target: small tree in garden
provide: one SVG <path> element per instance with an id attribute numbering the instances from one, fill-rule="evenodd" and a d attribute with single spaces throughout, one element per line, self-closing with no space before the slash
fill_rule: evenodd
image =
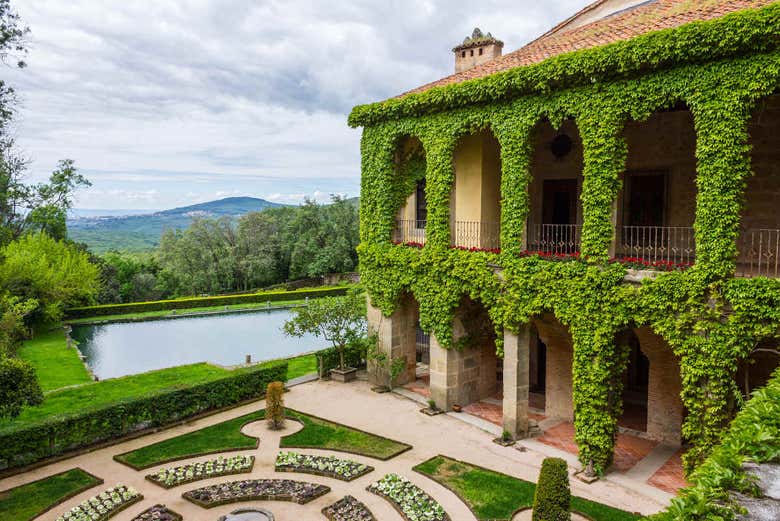
<path id="1" fill-rule="evenodd" d="M 43 402 L 43 394 L 37 380 L 35 369 L 27 362 L 16 358 L 0 357 L 0 418 L 15 417 L 19 415 L 24 407 L 38 405 Z"/>
<path id="2" fill-rule="evenodd" d="M 293 317 L 284 324 L 284 331 L 286 335 L 300 337 L 308 333 L 323 338 L 331 343 L 338 351 L 341 371 L 345 370 L 344 348 L 351 342 L 365 332 L 365 298 L 360 292 L 352 290 L 347 295 L 340 297 L 326 297 L 310 300 L 306 306 L 294 310 Z"/>
<path id="3" fill-rule="evenodd" d="M 281 382 L 272 382 L 268 384 L 266 394 L 266 419 L 271 430 L 278 430 L 283 429 L 285 417 L 283 396 L 284 394 L 284 384 Z"/>
<path id="4" fill-rule="evenodd" d="M 571 495 L 567 464 L 562 458 L 547 458 L 543 461 L 534 497 L 532 521 L 569 521 L 571 517 L 570 511 Z"/>

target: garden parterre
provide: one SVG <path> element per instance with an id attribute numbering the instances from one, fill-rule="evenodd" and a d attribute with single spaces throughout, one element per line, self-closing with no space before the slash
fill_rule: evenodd
<path id="1" fill-rule="evenodd" d="M 172 467 L 163 468 L 154 473 L 147 476 L 149 480 L 165 488 L 170 488 L 195 481 L 227 475 L 251 472 L 255 460 L 254 456 L 239 455 L 230 457 L 219 456 L 218 458 L 202 462 Z"/>
<path id="2" fill-rule="evenodd" d="M 385 498 L 395 505 L 398 510 L 407 521 L 450 521 L 449 517 L 440 504 L 419 487 L 407 479 L 396 474 L 388 474 L 378 481 L 369 485 L 368 490 Z"/>
<path id="3" fill-rule="evenodd" d="M 307 455 L 294 452 L 283 452 L 278 453 L 275 466 L 277 471 L 284 471 L 308 473 L 330 477 L 346 481 L 350 481 L 362 476 L 373 471 L 373 467 L 349 460 L 341 459 L 334 456 L 321 456 Z"/>
<path id="4" fill-rule="evenodd" d="M 119 484 L 118 485 L 82 502 L 78 505 L 57 518 L 57 521 L 102 521 L 107 519 L 134 503 L 140 501 L 144 497 L 134 488 Z"/>

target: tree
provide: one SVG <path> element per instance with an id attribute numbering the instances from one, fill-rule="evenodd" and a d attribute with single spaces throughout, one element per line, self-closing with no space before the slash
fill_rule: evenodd
<path id="1" fill-rule="evenodd" d="M 38 308 L 38 301 L 34 299 L 23 299 L 22 298 L 6 295 L 0 298 L 0 357 L 9 356 L 14 355 L 22 340 L 28 337 L 30 333 L 29 329 L 25 323 L 25 319 Z"/>
<path id="2" fill-rule="evenodd" d="M 34 299 L 40 304 L 33 317 L 37 322 L 53 322 L 60 319 L 64 308 L 93 302 L 100 289 L 100 269 L 89 261 L 89 256 L 73 245 L 53 239 L 43 233 L 24 236 L 11 243 L 0 251 L 4 260 L 0 266 L 0 286 L 7 294 L 23 299 Z"/>
<path id="3" fill-rule="evenodd" d="M 34 406 L 43 402 L 43 394 L 37 380 L 35 369 L 27 362 L 14 358 L 0 358 L 0 418 L 18 416 L 24 406 Z"/>
<path id="4" fill-rule="evenodd" d="M 306 306 L 295 309 L 293 313 L 293 317 L 284 324 L 284 331 L 287 335 L 300 337 L 308 333 L 323 338 L 331 343 L 338 350 L 341 371 L 345 371 L 344 349 L 353 340 L 365 333 L 365 298 L 360 292 L 352 290 L 344 297 L 327 297 L 310 300 Z"/>

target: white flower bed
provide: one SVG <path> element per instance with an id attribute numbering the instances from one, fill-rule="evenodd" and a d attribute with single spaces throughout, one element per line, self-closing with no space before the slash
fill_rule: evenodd
<path id="1" fill-rule="evenodd" d="M 368 487 L 369 491 L 384 497 L 394 504 L 403 517 L 409 521 L 450 521 L 449 517 L 440 505 L 430 496 L 417 486 L 405 478 L 394 474 L 388 474 L 377 482 L 372 484 Z"/>
<path id="2" fill-rule="evenodd" d="M 277 471 L 288 471 L 306 473 L 310 473 L 338 479 L 345 481 L 350 481 L 373 471 L 373 467 L 349 460 L 345 460 L 332 456 L 316 456 L 301 454 L 294 452 L 280 452 L 277 457 L 275 466 Z"/>
<path id="3" fill-rule="evenodd" d="M 103 521 L 116 514 L 128 506 L 144 498 L 133 488 L 119 484 L 115 487 L 106 491 L 83 502 L 57 518 L 57 521 Z"/>
<path id="4" fill-rule="evenodd" d="M 215 477 L 252 471 L 251 470 L 254 464 L 254 457 L 241 455 L 226 458 L 221 456 L 215 459 L 197 463 L 174 467 L 164 468 L 153 474 L 148 475 L 147 479 L 166 488 L 170 488 L 187 483 Z"/>

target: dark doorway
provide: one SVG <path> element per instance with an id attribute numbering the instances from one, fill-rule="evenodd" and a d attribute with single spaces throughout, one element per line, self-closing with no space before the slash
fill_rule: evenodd
<path id="1" fill-rule="evenodd" d="M 628 366 L 624 376 L 623 403 L 623 415 L 619 423 L 623 427 L 642 432 L 647 432 L 648 393 L 650 361 L 641 351 L 638 337 L 630 330 L 622 340 L 627 343 L 630 350 Z"/>
<path id="2" fill-rule="evenodd" d="M 546 346 L 539 336 L 534 327 L 531 332 L 531 342 L 529 348 L 529 404 L 531 408 L 544 411 L 545 407 L 546 381 L 546 354 L 547 350 Z"/>
<path id="3" fill-rule="evenodd" d="M 628 196 L 625 211 L 625 226 L 633 226 L 661 227 L 665 225 L 665 211 L 667 174 L 657 172 L 643 173 L 631 173 L 627 174 Z"/>
<path id="4" fill-rule="evenodd" d="M 565 179 L 563 180 L 545 180 L 543 184 L 543 199 L 542 212 L 543 224 L 564 225 L 576 224 L 577 214 L 577 179 Z"/>
<path id="5" fill-rule="evenodd" d="M 417 182 L 415 200 L 415 209 L 416 229 L 424 229 L 426 225 L 427 217 L 426 181 L 425 179 Z"/>

